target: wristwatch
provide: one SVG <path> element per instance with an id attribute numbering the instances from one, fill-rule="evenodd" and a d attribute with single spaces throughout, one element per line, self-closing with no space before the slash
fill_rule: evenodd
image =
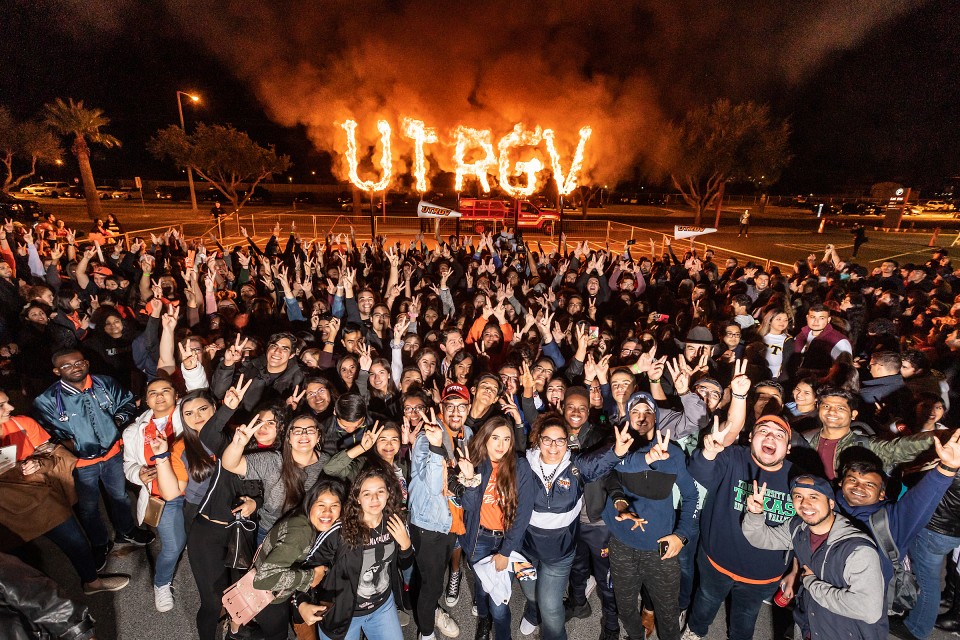
<path id="1" fill-rule="evenodd" d="M 688 540 L 684 535 L 680 534 L 675 534 L 679 539 L 685 547 L 688 542 Z"/>

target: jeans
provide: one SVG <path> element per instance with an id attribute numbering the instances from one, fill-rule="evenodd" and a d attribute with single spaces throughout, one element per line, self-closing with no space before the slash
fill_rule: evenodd
<path id="1" fill-rule="evenodd" d="M 74 472 L 78 499 L 77 509 L 79 520 L 85 531 L 92 547 L 106 547 L 109 542 L 109 535 L 100 515 L 99 507 L 101 482 L 106 492 L 106 503 L 115 531 L 119 535 L 129 535 L 137 527 L 132 514 L 132 507 L 126 491 L 126 480 L 123 470 L 123 454 L 117 454 L 107 460 L 83 467 L 77 467 Z"/>
<path id="2" fill-rule="evenodd" d="M 571 569 L 570 596 L 572 603 L 579 606 L 586 603 L 586 584 L 590 575 L 594 576 L 597 586 L 597 591 L 603 610 L 603 625 L 605 629 L 613 631 L 619 630 L 616 602 L 612 586 L 608 549 L 610 534 L 605 524 L 601 521 L 595 524 L 581 524 L 576 540 L 574 561 Z"/>
<path id="3" fill-rule="evenodd" d="M 98 580 L 97 571 L 93 558 L 92 551 L 83 530 L 75 517 L 71 515 L 68 519 L 45 534 L 47 538 L 63 551 L 76 570 L 83 585 Z"/>
<path id="4" fill-rule="evenodd" d="M 960 545 L 960 537 L 945 536 L 925 528 L 917 536 L 910 547 L 909 556 L 912 570 L 917 580 L 919 591 L 917 603 L 904 620 L 905 627 L 917 638 L 925 638 L 932 632 L 939 610 L 941 592 L 940 587 L 940 575 L 947 554 Z"/>
<path id="5" fill-rule="evenodd" d="M 182 496 L 166 502 L 160 520 L 157 526 L 157 533 L 162 545 L 161 550 L 156 559 L 154 587 L 166 586 L 172 582 L 175 568 L 185 546 L 187 537 L 183 523 L 183 506 L 186 498 Z"/>
<path id="6" fill-rule="evenodd" d="M 728 640 L 751 640 L 754 635 L 756 620 L 764 600 L 772 597 L 779 588 L 779 580 L 769 584 L 750 584 L 739 582 L 717 570 L 710 562 L 705 553 L 701 550 L 698 556 L 699 586 L 692 603 L 687 620 L 688 628 L 694 633 L 700 636 L 706 636 L 710 626 L 727 596 L 731 596 L 730 618 L 728 629 Z"/>
<path id="7" fill-rule="evenodd" d="M 700 534 L 699 527 L 694 529 L 694 534 L 690 537 L 678 556 L 681 572 L 681 580 L 679 596 L 679 605 L 681 610 L 685 610 L 689 608 L 693 594 L 693 589 L 697 560 L 697 553 Z"/>
<path id="8" fill-rule="evenodd" d="M 567 636 L 565 629 L 565 611 L 563 599 L 569 579 L 574 553 L 551 562 L 531 561 L 537 572 L 537 580 L 523 580 L 519 582 L 527 602 L 524 617 L 536 626 L 540 626 L 540 637 L 544 640 L 566 640 Z"/>
<path id="9" fill-rule="evenodd" d="M 511 613 L 508 605 L 496 604 L 492 603 L 475 571 L 475 587 L 474 591 L 477 608 L 478 618 L 487 618 L 492 616 L 495 640 L 511 640 Z M 498 553 L 502 545 L 503 538 L 478 531 L 476 546 L 469 561 L 472 565 L 484 558 Z"/>
<path id="10" fill-rule="evenodd" d="M 620 619 L 629 638 L 634 639 L 646 638 L 638 603 L 642 588 L 649 595 L 655 616 L 657 636 L 662 640 L 680 640 L 678 595 L 680 582 L 680 571 L 678 558 L 661 559 L 658 551 L 642 551 L 626 545 L 612 535 L 609 543 L 610 563 Z"/>
<path id="11" fill-rule="evenodd" d="M 400 625 L 395 602 L 392 593 L 387 601 L 370 614 L 353 617 L 348 630 L 343 640 L 359 640 L 362 631 L 368 640 L 396 640 L 403 637 L 403 632 Z M 319 636 L 321 640 L 332 640 L 320 629 Z"/>
<path id="12" fill-rule="evenodd" d="M 435 617 L 439 601 L 444 588 L 444 576 L 453 548 L 456 537 L 453 533 L 441 533 L 424 529 L 410 524 L 410 534 L 413 545 L 417 552 L 415 556 L 415 583 L 413 592 L 415 597 L 414 615 L 420 634 L 427 636 L 434 633 L 435 625 Z"/>

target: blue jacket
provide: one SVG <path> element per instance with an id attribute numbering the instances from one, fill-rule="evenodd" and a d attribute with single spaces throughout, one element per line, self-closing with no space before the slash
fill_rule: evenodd
<path id="1" fill-rule="evenodd" d="M 124 388 L 114 379 L 108 376 L 92 376 L 92 387 L 86 391 L 79 391 L 73 387 L 58 380 L 33 401 L 38 421 L 45 427 L 54 439 L 60 442 L 72 440 L 77 458 L 90 459 L 104 456 L 121 437 L 122 429 L 137 416 L 134 394 Z"/>
<path id="2" fill-rule="evenodd" d="M 561 463 L 553 480 L 551 491 L 547 490 L 539 470 L 540 449 L 529 449 L 526 455 L 534 476 L 533 483 L 535 494 L 532 516 L 523 541 L 523 554 L 528 560 L 555 561 L 570 555 L 574 551 L 581 513 L 583 506 L 584 486 L 608 474 L 621 461 L 611 446 L 593 454 L 571 456 L 568 452 Z"/>
<path id="3" fill-rule="evenodd" d="M 410 483 L 408 497 L 409 523 L 426 530 L 448 534 L 452 525 L 452 517 L 449 505 L 449 498 L 443 494 L 445 488 L 444 481 L 445 453 L 442 447 L 438 448 L 432 447 L 425 435 L 421 433 L 414 442 L 410 472 Z M 449 469 L 450 474 L 456 474 L 456 469 Z"/>
<path id="4" fill-rule="evenodd" d="M 841 492 L 837 492 L 837 510 L 848 517 L 854 524 L 869 533 L 875 541 L 876 537 L 869 523 L 870 516 L 881 509 L 886 509 L 893 540 L 902 558 L 906 556 L 907 551 L 918 533 L 927 525 L 946 491 L 954 480 L 954 476 L 946 476 L 935 469 L 925 474 L 916 485 L 909 490 L 895 503 L 885 500 L 866 506 L 852 506 L 848 504 Z M 881 566 L 885 582 L 889 583 L 894 574 L 893 564 L 881 549 L 880 554 Z"/>
<path id="5" fill-rule="evenodd" d="M 507 557 L 513 552 L 520 550 L 525 532 L 528 527 L 533 508 L 535 489 L 533 483 L 533 473 L 526 459 L 519 456 L 516 460 L 516 490 L 518 501 L 516 513 L 511 527 L 506 531 L 499 553 Z M 458 537 L 467 558 L 471 558 L 476 548 L 480 524 L 480 509 L 484 492 L 492 473 L 492 463 L 487 460 L 482 463 L 477 471 L 482 479 L 477 487 L 465 488 L 462 497 L 462 504 L 464 511 L 465 534 Z"/>
<path id="6" fill-rule="evenodd" d="M 655 442 L 649 441 L 617 465 L 607 479 L 608 498 L 603 513 L 603 518 L 613 536 L 626 545 L 642 551 L 657 551 L 659 538 L 675 533 L 689 539 L 696 533 L 698 493 L 692 477 L 687 473 L 684 451 L 672 443 L 668 444 L 669 458 L 649 466 L 644 458 Z M 639 529 L 631 530 L 632 523 L 628 521 L 620 522 L 616 520 L 618 512 L 613 503 L 619 499 L 624 499 L 630 504 L 630 510 L 649 521 L 644 530 Z M 679 489 L 681 497 L 680 517 L 678 521 L 673 498 L 674 484 Z"/>

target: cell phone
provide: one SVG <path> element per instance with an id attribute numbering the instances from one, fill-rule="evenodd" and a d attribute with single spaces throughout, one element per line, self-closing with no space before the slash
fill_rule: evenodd
<path id="1" fill-rule="evenodd" d="M 599 336 L 599 327 L 597 326 L 590 326 L 588 332 L 589 339 L 590 338 L 597 339 Z"/>
<path id="2" fill-rule="evenodd" d="M 668 542 L 664 541 L 658 541 L 659 554 L 662 560 L 668 551 L 669 547 Z"/>
<path id="3" fill-rule="evenodd" d="M 629 239 L 626 241 L 626 245 L 634 245 L 636 242 L 636 240 L 634 239 Z"/>
<path id="4" fill-rule="evenodd" d="M 654 319 L 655 319 L 656 322 L 665 322 L 663 323 L 669 322 L 670 317 L 669 314 L 663 314 L 657 313 Z"/>

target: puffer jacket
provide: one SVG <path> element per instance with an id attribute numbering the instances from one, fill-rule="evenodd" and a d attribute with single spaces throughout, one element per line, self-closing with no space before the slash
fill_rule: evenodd
<path id="1" fill-rule="evenodd" d="M 134 395 L 109 376 L 92 376 L 92 387 L 84 392 L 58 380 L 34 400 L 34 407 L 38 420 L 57 442 L 74 441 L 74 454 L 81 459 L 92 459 L 104 456 L 121 437 L 120 429 L 126 426 L 134 417 L 137 411 Z"/>

